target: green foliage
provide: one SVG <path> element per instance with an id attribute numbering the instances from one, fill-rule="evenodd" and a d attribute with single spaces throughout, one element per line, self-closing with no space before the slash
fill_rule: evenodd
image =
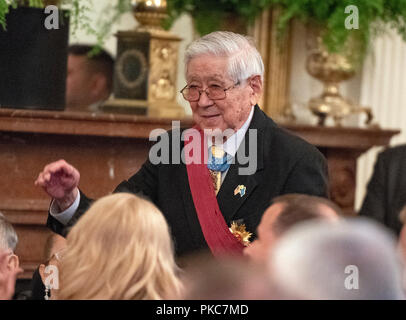
<path id="1" fill-rule="evenodd" d="M 96 32 L 91 23 L 91 18 L 90 20 L 89 14 L 92 10 L 93 4 L 93 0 L 60 0 L 60 6 L 64 9 L 66 9 L 65 14 L 66 16 L 70 17 L 70 31 L 73 36 L 80 30 L 84 30 L 88 34 L 92 34 Z"/>
<path id="2" fill-rule="evenodd" d="M 361 57 L 365 54 L 371 38 L 385 31 L 389 28 L 393 28 L 406 40 L 406 0 L 300 0 L 270 0 L 272 7 L 278 7 L 281 14 L 277 22 L 278 34 L 282 37 L 289 23 L 293 18 L 301 21 L 306 24 L 311 24 L 320 28 L 323 33 L 323 42 L 329 52 L 339 52 L 345 49 L 345 43 L 350 35 L 355 37 L 359 42 Z M 359 29 L 346 29 L 344 23 L 349 14 L 345 12 L 345 8 L 350 5 L 354 5 L 358 8 L 359 18 Z"/>
<path id="3" fill-rule="evenodd" d="M 67 9 L 66 15 L 70 16 L 71 26 L 72 33 L 74 34 L 80 29 L 95 33 L 96 32 L 90 25 L 90 20 L 88 15 L 91 11 L 91 7 L 92 0 L 60 0 L 59 5 Z M 44 8 L 45 6 L 43 0 L 0 0 L 0 23 L 4 30 L 6 30 L 6 15 L 8 14 L 10 7 L 15 9 L 19 6 L 25 6 L 37 8 Z"/>
<path id="4" fill-rule="evenodd" d="M 331 52 L 341 52 L 349 36 L 354 37 L 359 43 L 361 55 L 366 51 L 371 38 L 391 28 L 395 29 L 406 42 L 406 0 L 167 0 L 169 18 L 164 23 L 164 28 L 169 29 L 177 18 L 184 13 L 188 13 L 193 17 L 196 30 L 202 35 L 219 29 L 223 21 L 232 15 L 240 19 L 247 24 L 252 23 L 261 12 L 268 8 L 279 8 L 280 14 L 277 22 L 278 34 L 281 39 L 293 18 L 318 27 L 323 31 L 323 41 L 327 49 Z M 97 2 L 92 0 L 60 0 L 62 8 L 69 10 L 71 30 L 73 35 L 79 30 L 84 30 L 87 34 L 95 36 L 97 42 L 96 51 L 102 46 L 104 41 L 110 34 L 114 24 L 118 22 L 122 15 L 127 12 L 131 12 L 131 0 L 117 0 L 111 1 L 102 9 L 102 13 L 95 25 L 91 23 L 90 17 L 93 9 Z M 10 8 L 24 3 L 34 7 L 43 7 L 43 0 L 0 0 L 0 28 L 6 29 L 6 16 Z M 359 30 L 346 30 L 344 23 L 349 14 L 345 12 L 345 8 L 350 5 L 354 5 L 358 8 L 359 16 Z"/>
<path id="5" fill-rule="evenodd" d="M 169 17 L 165 22 L 165 27 L 169 28 L 178 17 L 185 13 L 190 14 L 194 20 L 196 30 L 202 35 L 219 29 L 222 21 L 231 13 L 251 24 L 261 12 L 268 8 L 277 8 L 281 11 L 277 23 L 277 30 L 280 40 L 283 36 L 290 22 L 296 19 L 320 28 L 323 32 L 323 41 L 328 51 L 333 52 L 339 52 L 345 49 L 345 43 L 350 35 L 358 42 L 360 57 L 364 55 L 368 47 L 371 38 L 392 28 L 396 30 L 406 42 L 406 0 L 167 0 Z M 359 29 L 346 29 L 344 24 L 349 14 L 345 12 L 345 8 L 351 5 L 357 6 L 359 15 Z"/>
<path id="6" fill-rule="evenodd" d="M 109 2 L 103 9 L 102 13 L 99 17 L 96 25 L 100 26 L 96 30 L 88 29 L 89 30 L 88 34 L 95 35 L 96 37 L 96 45 L 90 54 L 97 54 L 102 48 L 105 40 L 111 33 L 114 25 L 119 22 L 120 19 L 124 13 L 131 12 L 132 9 L 130 0 L 117 0 Z"/>
<path id="7" fill-rule="evenodd" d="M 31 0 L 27 1 L 29 2 L 28 4 L 30 7 L 43 8 L 44 4 L 43 4 L 42 0 Z"/>
<path id="8" fill-rule="evenodd" d="M 42 8 L 44 6 L 42 0 L 0 0 L 0 24 L 4 31 L 5 29 L 6 31 L 6 15 L 9 13 L 10 7 L 15 9 L 19 5 L 23 4 L 32 7 Z"/>
<path id="9" fill-rule="evenodd" d="M 15 8 L 18 6 L 17 0 L 0 0 L 0 24 L 4 31 L 5 29 L 6 31 L 6 15 L 8 14 L 10 7 Z"/>
<path id="10" fill-rule="evenodd" d="M 9 11 L 9 4 L 6 3 L 5 0 L 0 0 L 0 24 L 5 31 L 6 27 L 6 23 L 5 18 L 6 15 Z"/>
<path id="11" fill-rule="evenodd" d="M 247 24 L 252 23 L 261 12 L 269 6 L 271 0 L 167 0 L 168 12 L 169 17 L 164 24 L 164 28 L 169 29 L 173 23 L 181 14 L 188 13 L 193 17 L 196 30 L 199 34 L 203 35 L 219 29 L 223 20 L 227 19 L 230 14 L 232 14 L 240 18 Z"/>

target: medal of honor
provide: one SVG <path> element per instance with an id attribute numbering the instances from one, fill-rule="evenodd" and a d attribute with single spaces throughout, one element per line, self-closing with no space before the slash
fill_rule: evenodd
<path id="1" fill-rule="evenodd" d="M 246 230 L 246 226 L 243 224 L 238 224 L 237 222 L 233 221 L 231 224 L 230 231 L 244 246 L 248 246 L 250 243 L 250 241 L 249 240 L 252 234 Z"/>

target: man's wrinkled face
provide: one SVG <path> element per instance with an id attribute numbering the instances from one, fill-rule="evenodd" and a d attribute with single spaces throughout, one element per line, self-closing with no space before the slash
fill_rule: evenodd
<path id="1" fill-rule="evenodd" d="M 91 94 L 91 75 L 88 69 L 85 56 L 73 55 L 71 53 L 68 57 L 67 71 L 66 88 L 66 108 L 85 107 L 91 104 L 89 97 Z"/>
<path id="2" fill-rule="evenodd" d="M 281 203 L 275 203 L 268 208 L 265 212 L 257 229 L 257 239 L 252 242 L 249 246 L 244 249 L 244 255 L 249 257 L 253 261 L 257 263 L 262 264 L 268 260 L 271 248 L 277 239 L 277 237 L 273 231 L 273 227 L 274 223 L 282 211 L 284 205 Z"/>
<path id="3" fill-rule="evenodd" d="M 202 92 L 198 101 L 194 102 L 189 102 L 193 113 L 193 118 L 197 125 L 202 129 L 219 129 L 222 131 L 229 129 L 238 130 L 244 123 L 247 119 L 251 110 L 251 106 L 255 105 L 256 101 L 256 97 L 253 90 L 250 86 L 250 80 L 243 82 L 231 89 L 226 91 L 226 98 L 222 100 L 212 100 L 207 97 L 206 93 Z M 227 68 L 227 58 L 210 55 L 203 55 L 193 58 L 188 64 L 186 78 L 188 86 L 192 86 L 204 90 L 211 86 L 218 86 L 225 89 L 231 87 L 236 84 L 228 75 Z"/>

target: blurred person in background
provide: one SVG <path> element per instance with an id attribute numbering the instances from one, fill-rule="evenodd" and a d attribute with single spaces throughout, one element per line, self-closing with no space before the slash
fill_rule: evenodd
<path id="1" fill-rule="evenodd" d="M 23 271 L 19 266 L 19 260 L 18 256 L 14 253 L 18 242 L 18 238 L 16 233 L 13 227 L 10 222 L 6 219 L 2 213 L 0 213 L 0 300 L 7 300 L 12 298 L 14 294 L 15 290 L 15 286 L 17 275 Z"/>
<path id="2" fill-rule="evenodd" d="M 89 210 L 75 225 L 70 231 L 67 237 L 67 248 L 63 256 L 60 266 L 60 287 L 56 299 L 93 299 L 134 300 L 155 300 L 164 299 L 169 296 L 176 297 L 180 294 L 181 283 L 178 277 L 178 268 L 175 263 L 173 247 L 169 229 L 166 221 L 162 214 L 152 203 L 137 196 L 125 193 L 118 193 L 101 198 L 93 203 Z"/>
<path id="3" fill-rule="evenodd" d="M 278 296 L 283 299 L 373 299 L 384 300 L 403 299 L 400 258 L 396 249 L 396 241 L 390 232 L 371 220 L 363 218 L 353 218 L 333 224 L 323 221 L 310 221 L 299 225 L 291 229 L 278 241 L 269 258 L 269 272 Z"/>
<path id="4" fill-rule="evenodd" d="M 113 79 L 114 61 L 110 54 L 103 50 L 99 53 L 95 54 L 90 54 L 94 46 L 75 44 L 77 45 L 71 45 L 68 49 L 67 77 L 66 82 L 66 109 L 77 111 L 97 111 L 102 102 L 108 99 L 112 91 L 113 83 Z"/>
<path id="5" fill-rule="evenodd" d="M 266 269 L 261 265 L 253 264 L 248 261 L 240 257 L 229 257 L 220 259 L 216 259 L 212 256 L 207 254 L 199 254 L 201 255 L 191 256 L 186 260 L 181 279 L 184 285 L 184 290 L 182 295 L 182 299 L 189 300 L 265 300 L 273 298 L 271 284 L 267 279 Z"/>
<path id="6" fill-rule="evenodd" d="M 10 252 L 6 251 L 0 249 L 0 300 L 9 300 L 12 298 L 15 291 L 15 286 L 17 275 L 20 271 L 17 269 L 10 268 L 9 264 L 9 260 Z"/>
<path id="7" fill-rule="evenodd" d="M 402 225 L 399 219 L 399 212 L 406 203 L 406 144 L 390 148 L 380 153 L 377 158 L 372 176 L 368 184 L 367 192 L 360 210 L 359 215 L 369 217 L 385 225 L 399 235 Z"/>
<path id="8" fill-rule="evenodd" d="M 264 265 L 268 260 L 269 252 L 281 236 L 288 230 L 299 223 L 313 219 L 321 219 L 333 222 L 339 221 L 339 217 L 342 213 L 341 209 L 334 203 L 327 199 L 320 197 L 301 194 L 287 194 L 272 199 L 272 204 L 265 212 L 257 229 L 258 238 L 244 249 L 244 254 L 253 261 Z"/>

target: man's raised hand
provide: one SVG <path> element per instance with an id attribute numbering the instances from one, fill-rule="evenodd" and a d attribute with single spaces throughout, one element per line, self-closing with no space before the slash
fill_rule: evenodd
<path id="1" fill-rule="evenodd" d="M 60 161 L 53 162 L 45 166 L 43 170 L 38 176 L 35 182 L 35 185 L 42 187 L 48 195 L 55 199 L 55 200 L 62 211 L 69 207 L 73 203 L 77 196 L 78 192 L 78 186 L 80 178 L 80 175 L 77 169 L 72 166 L 64 160 L 58 160 Z"/>

